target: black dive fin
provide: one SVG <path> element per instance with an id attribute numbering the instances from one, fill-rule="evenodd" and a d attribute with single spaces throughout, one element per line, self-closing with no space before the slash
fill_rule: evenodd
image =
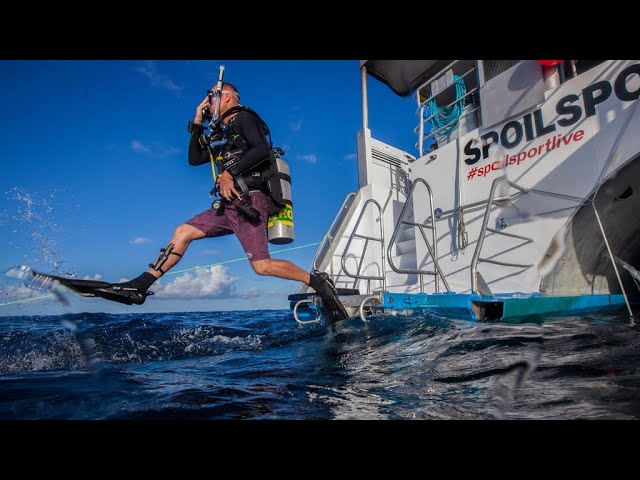
<path id="1" fill-rule="evenodd" d="M 346 309 L 340 300 L 333 282 L 325 272 L 320 272 L 316 270 L 314 274 L 323 282 L 323 286 L 316 293 L 321 297 L 323 306 L 330 326 L 338 322 L 349 318 L 349 314 L 347 313 Z"/>
<path id="2" fill-rule="evenodd" d="M 98 297 L 117 302 L 129 305 L 136 304 L 140 305 L 144 303 L 146 297 L 154 293 L 149 291 L 144 292 L 135 288 L 128 287 L 124 287 L 106 282 L 91 280 L 84 280 L 60 277 L 43 273 L 32 271 L 34 277 L 31 281 L 35 283 L 56 282 L 81 295 L 91 297 Z"/>
<path id="3" fill-rule="evenodd" d="M 339 299 L 335 296 L 328 297 L 324 295 L 322 297 L 323 304 L 327 317 L 329 325 L 333 325 L 335 323 L 350 318 L 344 306 Z"/>
<path id="4" fill-rule="evenodd" d="M 108 288 L 100 288 L 91 290 L 91 295 L 117 302 L 129 305 L 135 304 L 140 305 L 144 303 L 146 299 L 146 297 L 153 294 L 153 292 L 149 291 L 144 292 L 134 288 L 127 288 L 119 287 L 115 285 L 112 285 Z"/>

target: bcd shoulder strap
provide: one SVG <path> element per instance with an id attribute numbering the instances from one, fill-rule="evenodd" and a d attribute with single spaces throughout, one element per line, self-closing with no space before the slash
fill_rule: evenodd
<path id="1" fill-rule="evenodd" d="M 265 160 L 269 160 L 269 166 L 263 172 L 262 177 L 262 181 L 268 192 L 268 216 L 276 215 L 287 203 L 291 203 L 291 199 L 285 199 L 282 187 L 281 179 L 291 184 L 291 176 L 279 171 L 277 163 L 278 156 L 285 153 L 279 148 L 273 148 L 273 144 L 269 127 L 264 120 L 260 117 L 258 113 L 243 105 L 236 105 L 225 112 L 212 124 L 212 130 L 220 128 L 220 123 L 231 114 L 242 111 L 245 111 L 253 115 L 257 119 L 266 138 L 268 138 L 270 149 L 270 154 Z"/>
<path id="2" fill-rule="evenodd" d="M 223 113 L 214 123 L 211 128 L 212 131 L 214 131 L 219 128 L 220 128 L 220 124 L 225 118 L 234 113 L 242 111 L 245 111 L 255 116 L 258 121 L 265 136 L 265 138 L 268 138 L 270 149 L 274 148 L 269 127 L 259 115 L 259 114 L 248 107 L 243 105 L 237 105 L 232 107 Z"/>

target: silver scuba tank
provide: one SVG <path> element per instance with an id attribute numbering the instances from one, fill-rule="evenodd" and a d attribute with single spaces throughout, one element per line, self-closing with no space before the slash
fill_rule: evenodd
<path id="1" fill-rule="evenodd" d="M 276 178 L 279 183 L 282 194 L 282 198 L 285 205 L 279 212 L 269 217 L 267 222 L 268 236 L 268 241 L 273 244 L 287 244 L 293 242 L 294 238 L 294 228 L 292 208 L 292 196 L 289 165 L 284 160 L 277 156 L 274 164 L 276 171 L 272 171 L 272 178 Z"/>

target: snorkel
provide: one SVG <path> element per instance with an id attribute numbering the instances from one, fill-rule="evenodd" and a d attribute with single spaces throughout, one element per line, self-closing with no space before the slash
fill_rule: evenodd
<path id="1" fill-rule="evenodd" d="M 223 85 L 224 65 L 220 65 L 218 79 L 214 96 L 214 104 L 212 113 L 210 108 L 208 118 L 210 130 L 209 143 L 209 153 L 213 179 L 214 181 L 214 187 L 210 192 L 209 197 L 219 194 L 218 173 L 219 165 L 223 159 L 219 148 L 227 144 L 228 140 L 221 131 L 218 120 L 220 116 L 220 106 L 221 94 Z M 220 206 L 221 199 L 219 198 L 212 203 L 212 208 L 217 210 Z M 217 155 L 215 159 L 211 150 L 212 147 L 217 149 Z"/>
<path id="2" fill-rule="evenodd" d="M 222 89 L 223 85 L 224 65 L 220 65 L 219 69 L 219 73 L 216 90 L 215 98 L 214 102 L 215 102 L 214 108 L 212 116 L 212 120 L 215 121 L 219 118 L 220 112 L 220 102 Z"/>

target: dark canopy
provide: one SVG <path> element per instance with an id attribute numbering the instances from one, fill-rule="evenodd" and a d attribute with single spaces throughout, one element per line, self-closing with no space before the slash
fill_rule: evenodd
<path id="1" fill-rule="evenodd" d="M 452 62 L 452 60 L 362 60 L 361 65 L 366 65 L 368 74 L 387 85 L 399 96 L 406 96 L 410 94 L 437 72 L 441 70 Z"/>

